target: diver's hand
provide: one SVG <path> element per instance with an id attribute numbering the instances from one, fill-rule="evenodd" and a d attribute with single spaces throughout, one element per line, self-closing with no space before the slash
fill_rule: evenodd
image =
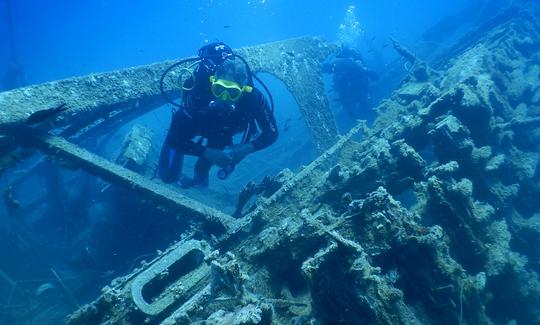
<path id="1" fill-rule="evenodd" d="M 232 164 L 234 164 L 234 161 L 232 155 L 230 155 L 220 150 L 208 148 L 207 147 L 203 155 L 204 159 L 205 158 L 213 164 L 223 168 Z"/>
<path id="2" fill-rule="evenodd" d="M 242 160 L 249 154 L 255 151 L 254 150 L 253 144 L 249 143 L 245 143 L 247 144 L 240 144 L 229 146 L 224 150 L 229 151 L 235 164 L 240 162 Z"/>

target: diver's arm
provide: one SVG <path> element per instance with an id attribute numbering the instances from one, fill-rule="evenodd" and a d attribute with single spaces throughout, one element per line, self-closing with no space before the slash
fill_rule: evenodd
<path id="1" fill-rule="evenodd" d="M 249 142 L 253 147 L 253 151 L 257 151 L 263 149 L 267 147 L 276 141 L 278 136 L 278 131 L 276 123 L 275 118 L 263 94 L 259 91 L 253 91 L 253 100 L 255 113 L 254 117 L 257 124 L 261 131 L 259 135 L 254 139 Z"/>
<path id="2" fill-rule="evenodd" d="M 196 128 L 196 125 L 193 125 L 191 120 L 183 119 L 183 121 L 175 125 L 175 133 L 174 131 L 176 148 L 178 150 L 183 154 L 206 158 L 208 160 L 213 164 L 223 167 L 233 163 L 233 157 L 231 157 L 221 150 L 209 148 L 206 146 L 202 145 L 202 141 L 193 141 L 193 128 Z M 178 127 L 185 123 L 187 122 L 189 126 L 185 124 L 183 128 Z"/>

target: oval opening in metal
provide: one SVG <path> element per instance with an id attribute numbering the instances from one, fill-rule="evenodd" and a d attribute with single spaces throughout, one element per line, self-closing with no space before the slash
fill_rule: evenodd
<path id="1" fill-rule="evenodd" d="M 153 279 L 146 283 L 142 289 L 142 295 L 145 301 L 151 302 L 156 298 L 169 286 L 185 275 L 198 268 L 204 261 L 204 253 L 198 249 L 193 249 L 171 265 L 160 275 L 156 275 Z"/>

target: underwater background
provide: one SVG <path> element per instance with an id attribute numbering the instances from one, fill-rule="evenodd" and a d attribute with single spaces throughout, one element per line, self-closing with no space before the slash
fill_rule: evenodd
<path id="1" fill-rule="evenodd" d="M 525 39 L 521 52 L 527 60 L 512 55 L 512 63 L 496 64 L 475 59 L 461 63 L 457 58 L 484 36 L 491 41 L 491 28 L 521 15 L 533 1 L 478 0 L 287 1 L 283 0 L 224 1 L 166 0 L 68 1 L 0 0 L 0 102 L 22 87 L 194 56 L 204 44 L 222 40 L 234 49 L 308 36 L 319 37 L 337 50 L 350 47 L 360 54 L 363 66 L 375 76 L 364 87 L 359 105 L 340 92 L 336 76 L 323 68 L 335 58 L 335 53 L 322 60 L 322 77 L 327 103 L 335 119 L 337 131 L 348 143 L 333 152 L 335 160 L 314 166 L 317 181 L 282 202 L 283 210 L 268 207 L 268 217 L 254 218 L 252 227 L 224 240 L 197 223 L 182 222 L 143 194 L 132 192 L 83 171 L 71 162 L 10 141 L 11 127 L 0 128 L 0 185 L 4 197 L 0 209 L 0 324 L 63 324 L 71 313 L 70 324 L 168 324 L 169 318 L 131 316 L 132 305 L 122 305 L 126 312 L 102 306 L 110 288 L 129 279 L 114 280 L 141 269 L 179 240 L 205 240 L 242 258 L 242 247 L 256 247 L 263 241 L 270 252 L 281 251 L 289 253 L 244 253 L 250 257 L 238 262 L 257 284 L 276 295 L 271 299 L 250 298 L 220 313 L 175 320 L 180 324 L 410 324 L 432 322 L 449 324 L 536 324 L 540 319 L 538 280 L 539 178 L 537 121 L 539 106 L 538 38 Z M 247 157 L 226 180 L 218 180 L 213 169 L 208 189 L 168 187 L 227 215 L 235 214 L 239 195 L 249 181 L 266 186 L 257 194 L 266 199 L 322 155 L 300 106 L 287 84 L 270 73 L 260 73 L 273 98 L 280 137 L 272 146 Z M 121 159 L 128 141 L 147 143 L 147 160 L 137 166 L 137 172 L 154 181 L 159 152 L 171 120 L 171 106 L 162 105 L 119 126 L 81 140 L 68 139 L 92 153 L 129 168 Z M 467 113 L 448 107 L 477 92 L 481 107 L 489 107 L 491 115 Z M 473 63 L 501 69 L 488 83 L 472 67 Z M 377 290 L 363 283 L 355 294 L 348 291 L 348 284 L 365 280 L 379 275 Z M 251 196 L 239 214 L 262 210 L 267 205 Z M 419 257 L 432 254 L 448 267 L 442 271 Z M 524 121 L 524 131 L 501 135 L 515 121 Z M 190 176 L 196 159 L 187 157 L 183 172 Z M 307 211 L 313 215 L 299 226 L 293 217 Z M 330 237 L 338 246 L 327 246 L 313 234 Z M 357 240 L 370 257 L 366 263 L 360 249 L 346 240 Z M 316 259 L 334 251 L 329 267 Z M 374 235 L 387 222 L 396 226 L 384 234 Z M 507 90 L 517 80 L 523 80 L 523 91 Z M 335 278 L 337 293 L 332 290 L 332 272 L 346 275 Z M 284 264 L 283 268 L 268 266 L 275 258 Z M 272 228 L 283 220 L 288 222 L 274 234 Z M 241 321 L 242 312 L 259 317 Z M 360 215 L 365 219 L 351 225 L 346 223 Z M 418 59 L 419 64 L 407 61 L 407 53 Z M 236 260 L 216 259 L 224 266 Z M 504 238 L 504 244 L 494 245 L 494 238 Z M 503 287 L 519 287 L 521 295 Z M 46 130 L 60 135 L 54 124 Z M 507 9 L 523 1 L 521 9 Z M 310 85 L 313 80 L 300 80 L 300 84 Z M 292 245 L 280 243 L 290 236 Z M 294 269 L 302 269 L 305 282 Z M 511 72 L 520 67 L 524 76 Z M 375 137 L 372 143 L 355 144 Z M 244 279 L 246 288 L 256 285 Z M 428 121 L 421 127 L 414 120 Z M 246 304 L 259 309 L 246 311 Z M 10 114 L 7 105 L 0 112 Z M 258 240 L 250 237 L 264 232 Z M 355 126 L 354 135 L 345 136 Z M 275 318 L 267 318 L 270 308 Z M 367 121 L 359 128 L 357 120 Z M 363 275 L 350 275 L 352 269 Z"/>
<path id="2" fill-rule="evenodd" d="M 176 1 L 168 0 L 156 2 L 142 1 L 10 1 L 2 0 L 1 43 L 10 45 L 0 53 L 0 66 L 5 67 L 12 62 L 17 62 L 24 67 L 27 84 L 31 84 L 139 65 L 193 55 L 205 42 L 222 40 L 234 48 L 255 44 L 259 44 L 307 35 L 320 36 L 330 41 L 337 40 L 340 25 L 344 23 L 348 6 L 355 6 L 354 14 L 360 34 L 355 41 L 368 60 L 388 61 L 397 57 L 391 48 L 383 48 L 390 35 L 406 43 L 414 43 L 426 30 L 444 17 L 451 16 L 466 7 L 480 1 L 455 1 L 451 4 L 441 1 L 335 1 L 330 3 L 323 1 Z M 371 49 L 378 52 L 371 57 L 366 52 Z"/>

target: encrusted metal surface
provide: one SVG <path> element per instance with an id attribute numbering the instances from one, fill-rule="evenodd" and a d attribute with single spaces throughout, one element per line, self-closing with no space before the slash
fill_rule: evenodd
<path id="1" fill-rule="evenodd" d="M 353 135 L 364 128 L 360 124 L 313 163 L 287 182 L 270 198 L 260 200 L 252 212 L 238 221 L 244 225 L 211 241 L 215 251 L 206 261 L 212 269 L 210 283 L 175 310 L 165 311 L 156 316 L 130 309 L 134 300 L 121 289 L 133 275 L 118 279 L 100 298 L 71 315 L 69 323 L 133 324 L 143 321 L 150 324 L 310 324 L 448 324 L 539 323 L 540 282 L 538 278 L 539 207 L 533 204 L 540 191 L 538 146 L 540 135 L 536 122 L 540 109 L 540 97 L 527 95 L 540 93 L 540 81 L 526 82 L 528 74 L 539 69 L 540 28 L 535 19 L 540 11 L 540 6 L 534 1 L 522 1 L 530 15 L 505 18 L 491 27 L 479 46 L 473 46 L 451 62 L 447 70 L 427 75 L 427 80 L 419 81 L 413 71 L 394 95 L 377 107 L 379 115 L 374 128 L 364 130 L 364 138 L 359 143 Z M 517 97 L 528 110 L 516 119 L 513 104 Z M 510 75 L 500 73 L 511 64 L 514 69 Z M 522 125 L 514 130 L 510 125 Z"/>
<path id="2" fill-rule="evenodd" d="M 159 106 L 165 104 L 159 89 L 159 81 L 163 71 L 174 61 L 168 61 L 104 73 L 98 73 L 35 85 L 0 93 L 0 131 L 24 123 L 29 116 L 37 111 L 57 106 L 61 103 L 65 103 L 69 109 L 57 117 L 56 126 L 66 128 L 65 135 L 73 136 L 93 123 L 108 123 L 116 121 L 125 122 Z M 335 48 L 317 38 L 305 37 L 266 44 L 241 48 L 235 51 L 247 59 L 255 72 L 267 72 L 282 80 L 295 97 L 305 117 L 315 143 L 320 150 L 324 150 L 333 144 L 337 129 L 324 94 L 319 65 Z M 166 80 L 165 90 L 173 99 L 179 92 L 172 80 Z"/>
<path id="3" fill-rule="evenodd" d="M 164 186 L 147 178 L 77 146 L 62 138 L 28 128 L 23 134 L 27 143 L 37 147 L 49 154 L 56 156 L 105 180 L 114 184 L 122 186 L 144 195 L 164 209 L 170 210 L 174 216 L 191 220 L 195 219 L 209 224 L 214 231 L 218 234 L 232 230 L 234 219 L 226 214 L 187 197 L 174 190 Z"/>
<path id="4" fill-rule="evenodd" d="M 133 279 L 130 286 L 131 290 L 131 296 L 136 306 L 143 312 L 149 315 L 157 315 L 167 308 L 181 297 L 188 292 L 194 293 L 194 290 L 203 288 L 204 284 L 199 288 L 201 282 L 210 275 L 210 267 L 204 262 L 204 258 L 209 254 L 209 246 L 204 242 L 190 240 L 168 252 Z M 175 282 L 166 286 L 167 290 L 163 291 L 157 298 L 150 302 L 144 297 L 145 286 L 150 286 L 152 281 L 159 281 L 163 278 L 167 278 L 172 276 Z M 176 269 L 181 269 L 186 274 L 168 274 L 175 263 L 181 263 L 185 265 L 176 266 Z"/>

